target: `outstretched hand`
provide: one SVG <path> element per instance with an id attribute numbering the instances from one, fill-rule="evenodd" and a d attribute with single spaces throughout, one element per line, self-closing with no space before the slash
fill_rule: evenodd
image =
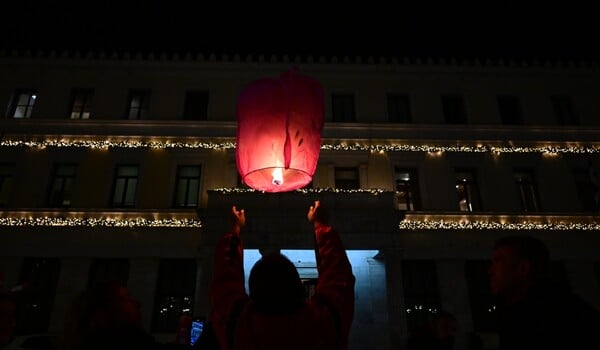
<path id="1" fill-rule="evenodd" d="M 232 208 L 233 230 L 234 233 L 239 234 L 240 231 L 243 226 L 245 226 L 246 222 L 245 213 L 244 209 L 242 209 L 238 211 L 235 205 Z"/>
<path id="2" fill-rule="evenodd" d="M 327 213 L 325 209 L 320 203 L 320 201 L 316 201 L 315 200 L 314 205 L 310 206 L 307 214 L 307 218 L 310 223 L 317 224 L 327 224 L 328 220 Z"/>

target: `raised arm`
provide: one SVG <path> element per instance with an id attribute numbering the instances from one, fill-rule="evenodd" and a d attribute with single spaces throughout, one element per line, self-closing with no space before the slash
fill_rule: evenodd
<path id="1" fill-rule="evenodd" d="M 318 280 L 315 290 L 315 301 L 323 300 L 330 311 L 343 340 L 347 339 L 353 317 L 354 305 L 354 290 L 355 278 L 352 273 L 352 268 L 339 235 L 328 223 L 328 213 L 321 205 L 319 201 L 315 201 L 314 205 L 310 207 L 307 215 L 308 221 L 314 225 L 317 253 Z"/>
<path id="2" fill-rule="evenodd" d="M 216 247 L 213 278 L 211 289 L 211 296 L 212 308 L 210 318 L 214 329 L 222 348 L 226 345 L 228 328 L 228 324 L 232 318 L 232 315 L 248 299 L 245 289 L 244 273 L 243 266 L 243 248 L 240 235 L 240 231 L 246 222 L 245 213 L 243 209 L 238 211 L 234 205 L 231 210 L 232 218 L 232 227 L 231 232 L 226 234 L 218 240 Z"/>

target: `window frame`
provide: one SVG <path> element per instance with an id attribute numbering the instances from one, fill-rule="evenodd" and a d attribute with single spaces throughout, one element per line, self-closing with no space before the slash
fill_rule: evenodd
<path id="1" fill-rule="evenodd" d="M 386 103 L 387 107 L 388 121 L 392 123 L 412 123 L 412 109 L 410 95 L 406 94 L 388 93 L 386 96 Z"/>
<path id="2" fill-rule="evenodd" d="M 455 186 L 458 199 L 458 203 L 457 201 L 459 211 L 464 212 L 474 212 L 482 210 L 482 206 L 477 178 L 475 169 L 469 168 L 455 168 Z M 463 199 L 467 202 L 466 203 L 468 210 L 461 210 L 461 201 L 460 190 L 461 186 L 465 195 Z M 469 174 L 470 179 L 465 178 L 459 179 L 459 175 L 462 174 Z"/>
<path id="3" fill-rule="evenodd" d="M 13 119 L 31 119 L 31 114 L 35 105 L 35 101 L 37 100 L 37 90 L 33 89 L 21 88 L 15 90 L 11 102 L 8 116 Z M 20 105 L 21 95 L 28 95 L 27 100 L 27 104 L 24 105 Z M 17 110 L 21 107 L 25 107 L 24 111 L 23 116 L 17 117 L 16 114 Z"/>
<path id="4" fill-rule="evenodd" d="M 331 96 L 331 100 L 332 122 L 356 122 L 356 104 L 355 97 L 353 93 L 332 93 Z"/>
<path id="5" fill-rule="evenodd" d="M 69 119 L 74 120 L 82 120 L 91 119 L 92 113 L 92 107 L 94 95 L 94 89 L 88 88 L 77 88 L 72 90 L 71 106 L 70 110 Z M 81 102 L 80 111 L 77 112 L 76 109 L 78 102 Z"/>
<path id="6" fill-rule="evenodd" d="M 178 208 L 197 208 L 200 202 L 201 197 L 202 183 L 202 166 L 198 164 L 179 164 L 176 170 L 175 185 L 173 199 L 173 207 Z M 188 197 L 190 194 L 190 180 L 196 179 L 198 183 L 197 185 L 196 202 L 193 206 L 188 203 Z M 184 203 L 179 205 L 178 199 L 180 180 L 186 180 L 186 187 Z M 198 174 L 196 177 L 186 176 L 182 178 L 181 173 L 184 168 L 198 168 Z"/>
<path id="7" fill-rule="evenodd" d="M 148 115 L 151 96 L 151 90 L 143 89 L 130 89 L 128 97 L 128 101 L 125 113 L 125 119 L 132 120 L 141 120 L 146 119 Z M 139 107 L 133 107 L 133 102 L 135 97 L 139 98 Z M 132 113 L 135 109 L 134 117 L 132 117 Z"/>
<path id="8" fill-rule="evenodd" d="M 113 181 L 112 191 L 111 192 L 110 207 L 121 208 L 131 208 L 136 206 L 137 200 L 137 195 L 139 187 L 140 169 L 139 164 L 129 163 L 125 164 L 117 164 L 115 167 L 115 171 Z M 137 174 L 135 177 L 136 182 L 135 184 L 133 204 L 124 203 L 126 200 L 126 196 L 128 192 L 129 184 L 130 179 L 134 179 L 134 176 L 119 176 L 119 169 L 127 167 L 135 167 L 137 170 Z M 122 178 L 126 179 L 121 196 L 121 200 L 117 202 L 115 198 L 117 187 L 117 181 Z"/>
<path id="9" fill-rule="evenodd" d="M 72 203 L 73 189 L 77 176 L 78 164 L 68 162 L 70 163 L 56 163 L 53 167 L 51 179 L 48 190 L 47 203 L 49 207 L 53 207 L 62 208 L 70 207 Z M 61 204 L 56 204 L 54 197 L 57 192 L 54 191 L 55 185 L 57 180 L 61 179 L 61 187 L 63 195 L 61 197 Z M 67 175 L 58 177 L 57 173 L 60 167 L 73 167 L 74 169 L 72 175 Z M 70 179 L 71 181 L 69 187 L 71 187 L 69 192 L 67 194 L 70 199 L 68 204 L 64 204 L 65 198 L 65 181 Z"/>
<path id="10" fill-rule="evenodd" d="M 518 95 L 504 94 L 497 95 L 497 100 L 498 110 L 502 123 L 506 125 L 523 125 L 523 120 L 522 105 Z"/>
<path id="11" fill-rule="evenodd" d="M 334 166 L 334 187 L 337 189 L 351 190 L 354 189 L 360 189 L 360 170 L 358 166 L 353 167 L 341 166 Z M 351 171 L 356 173 L 356 180 L 352 179 L 350 180 L 346 179 L 342 179 L 338 180 L 338 172 L 343 172 L 346 171 Z M 346 186 L 339 186 L 339 181 L 349 184 L 352 180 L 352 184 L 350 187 Z"/>
<path id="12" fill-rule="evenodd" d="M 441 97 L 442 112 L 443 114 L 445 123 L 450 124 L 468 124 L 468 117 L 466 109 L 466 104 L 464 96 L 460 94 L 442 94 Z"/>
<path id="13" fill-rule="evenodd" d="M 183 110 L 182 117 L 183 120 L 199 120 L 203 121 L 208 120 L 208 115 L 210 100 L 210 94 L 209 90 L 205 89 L 189 89 L 185 91 Z M 203 98 L 200 100 L 197 98 L 199 97 Z M 195 113 L 199 112 L 199 114 Z"/>
<path id="14" fill-rule="evenodd" d="M 522 212 L 537 212 L 541 211 L 541 205 L 534 172 L 532 169 L 520 168 L 513 169 L 513 176 Z M 529 208 L 528 200 L 533 202 L 533 208 Z M 519 176 L 519 174 L 524 176 Z"/>
<path id="15" fill-rule="evenodd" d="M 421 209 L 421 200 L 419 183 L 418 178 L 418 170 L 415 168 L 409 168 L 396 166 L 394 170 L 394 183 L 398 210 L 409 211 L 417 211 Z M 399 194 L 399 183 L 400 181 L 409 188 L 407 190 L 406 202 L 403 204 L 406 205 L 406 209 L 402 209 L 401 204 L 401 198 Z M 409 177 L 408 181 L 399 179 L 399 173 L 408 173 Z"/>

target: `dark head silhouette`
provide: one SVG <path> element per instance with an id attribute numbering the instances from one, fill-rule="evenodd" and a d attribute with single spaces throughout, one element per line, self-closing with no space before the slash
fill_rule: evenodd
<path id="1" fill-rule="evenodd" d="M 249 278 L 249 294 L 254 306 L 258 312 L 269 314 L 291 313 L 297 310 L 304 304 L 305 294 L 297 270 L 291 261 L 286 257 L 279 253 L 269 253 L 262 257 L 254 266 L 251 271 Z"/>

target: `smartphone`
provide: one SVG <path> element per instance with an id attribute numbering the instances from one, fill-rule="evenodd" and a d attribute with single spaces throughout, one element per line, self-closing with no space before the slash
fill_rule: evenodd
<path id="1" fill-rule="evenodd" d="M 190 330 L 190 346 L 194 346 L 201 334 L 203 330 L 205 323 L 205 318 L 203 317 L 194 317 L 192 321 L 192 322 Z"/>

